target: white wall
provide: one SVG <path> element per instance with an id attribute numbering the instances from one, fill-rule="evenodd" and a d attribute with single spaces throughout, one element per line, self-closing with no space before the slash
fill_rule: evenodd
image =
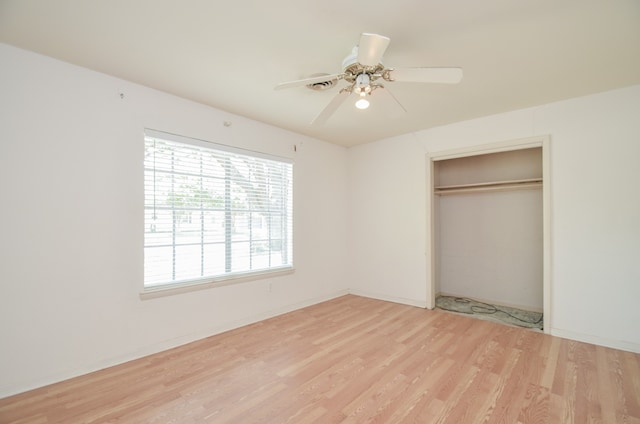
<path id="1" fill-rule="evenodd" d="M 360 292 L 387 299 L 407 299 L 410 304 L 426 303 L 425 229 L 426 221 L 425 197 L 426 153 L 547 134 L 551 136 L 551 176 L 552 254 L 551 333 L 557 335 L 640 352 L 640 309 L 637 302 L 640 297 L 640 268 L 637 263 L 640 256 L 640 167 L 638 163 L 640 156 L 640 85 L 628 88 L 459 123 L 359 146 L 349 150 L 349 190 L 353 195 L 349 205 L 349 226 L 350 280 Z"/>
<path id="2" fill-rule="evenodd" d="M 435 196 L 433 200 L 435 236 L 434 251 L 434 261 L 436 265 L 435 292 L 445 294 L 472 298 L 500 305 L 512 306 L 528 310 L 543 311 L 543 199 L 542 186 L 518 190 L 469 192 Z M 434 186 L 442 186 L 512 180 L 543 178 L 542 147 L 490 154 L 477 155 L 434 162 Z"/>
<path id="3" fill-rule="evenodd" d="M 414 139 L 409 137 L 402 140 L 393 139 L 372 143 L 349 149 L 348 173 L 349 177 L 349 286 L 352 293 L 426 307 L 425 229 L 426 219 L 425 149 Z"/>
<path id="4" fill-rule="evenodd" d="M 542 190 L 523 190 L 471 193 L 441 196 L 435 200 L 438 208 L 439 242 L 436 249 L 440 276 L 436 292 L 488 301 L 500 305 L 512 306 L 534 311 L 543 310 L 543 225 Z"/>
<path id="5" fill-rule="evenodd" d="M 346 223 L 346 149 L 249 120 L 124 81 L 0 44 L 0 235 L 0 397 L 128 360 L 345 293 Z M 139 299 L 143 278 L 143 129 L 147 127 L 294 158 L 294 263 L 297 271 L 290 275 L 147 300 Z M 229 129 L 222 124 L 225 120 L 233 122 Z"/>
<path id="6" fill-rule="evenodd" d="M 639 268 L 636 263 L 640 253 L 640 197 L 638 193 L 640 145 L 640 86 L 475 120 L 372 143 L 347 150 L 110 77 L 0 44 L 0 331 L 0 397 L 135 358 L 350 291 L 354 293 L 422 306 L 426 305 L 425 227 L 426 223 L 426 152 L 551 133 L 553 334 L 640 351 Z M 156 129 L 295 158 L 294 190 L 295 274 L 143 301 L 139 297 L 143 275 L 143 199 L 143 127 Z"/>

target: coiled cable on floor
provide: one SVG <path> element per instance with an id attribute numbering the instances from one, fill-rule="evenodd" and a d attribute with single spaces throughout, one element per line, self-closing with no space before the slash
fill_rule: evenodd
<path id="1" fill-rule="evenodd" d="M 500 312 L 520 322 L 531 325 L 537 325 L 541 323 L 543 319 L 543 314 L 541 314 L 538 320 L 532 321 L 518 317 L 494 305 L 463 297 L 443 296 L 438 297 L 449 299 L 453 299 L 455 303 L 470 304 L 469 308 L 471 312 L 469 312 L 447 308 L 440 305 L 438 307 L 444 310 L 468 314 L 486 314 L 488 315 Z M 470 303 L 477 303 L 475 305 Z"/>

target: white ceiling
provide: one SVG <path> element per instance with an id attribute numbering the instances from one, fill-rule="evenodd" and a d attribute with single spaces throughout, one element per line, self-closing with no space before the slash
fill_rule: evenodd
<path id="1" fill-rule="evenodd" d="M 0 0 L 0 41 L 287 129 L 345 146 L 350 146 L 450 123 L 640 83 L 640 0 L 405 0 L 383 1 L 241 0 L 233 1 L 195 0 Z M 322 93 L 303 87 L 274 91 L 276 83 L 305 78 L 315 73 L 340 73 L 343 58 L 349 54 L 362 32 L 378 33 L 392 38 L 383 60 L 389 67 L 453 66 L 464 68 L 464 78 L 458 86 L 393 82 L 385 85 L 409 112 L 403 115 L 393 103 L 372 97 L 372 106 L 365 111 L 357 110 L 349 100 L 321 128 L 308 125 L 346 82 Z"/>

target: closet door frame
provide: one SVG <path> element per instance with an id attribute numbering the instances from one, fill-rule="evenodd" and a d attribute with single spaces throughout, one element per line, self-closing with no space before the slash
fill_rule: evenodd
<path id="1" fill-rule="evenodd" d="M 539 136 L 505 141 L 442 151 L 430 152 L 426 155 L 427 166 L 426 185 L 427 189 L 426 198 L 427 222 L 426 233 L 427 293 L 426 305 L 429 310 L 435 308 L 436 288 L 436 221 L 434 181 L 434 163 L 438 161 L 501 152 L 541 147 L 542 153 L 543 238 L 543 332 L 551 334 L 552 292 L 551 275 L 551 227 L 550 152 L 550 135 Z"/>

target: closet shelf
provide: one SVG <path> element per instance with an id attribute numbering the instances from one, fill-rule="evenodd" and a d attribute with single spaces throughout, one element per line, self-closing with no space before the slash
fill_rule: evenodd
<path id="1" fill-rule="evenodd" d="M 458 185 L 438 186 L 434 187 L 434 193 L 438 195 L 443 195 L 456 194 L 476 192 L 500 191 L 526 189 L 534 189 L 542 187 L 542 178 L 534 178 L 530 179 L 512 180 L 489 182 Z"/>

